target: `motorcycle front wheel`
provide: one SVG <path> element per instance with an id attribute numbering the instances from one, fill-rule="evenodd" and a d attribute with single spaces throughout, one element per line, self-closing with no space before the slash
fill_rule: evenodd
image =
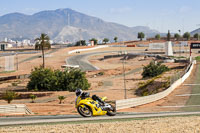
<path id="1" fill-rule="evenodd" d="M 108 109 L 107 111 L 107 115 L 110 116 L 115 116 L 116 114 L 116 108 L 112 105 L 111 104 L 112 109 Z"/>
<path id="2" fill-rule="evenodd" d="M 77 110 L 81 116 L 86 117 L 91 117 L 92 116 L 92 112 L 90 108 L 89 107 L 85 105 L 80 105 L 82 106 L 78 106 L 77 109 Z"/>

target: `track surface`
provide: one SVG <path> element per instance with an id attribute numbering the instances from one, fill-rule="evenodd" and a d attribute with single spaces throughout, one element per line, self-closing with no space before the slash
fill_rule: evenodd
<path id="1" fill-rule="evenodd" d="M 122 119 L 139 118 L 145 118 L 156 117 L 171 116 L 175 116 L 192 115 L 200 115 L 200 112 L 163 112 L 159 113 L 135 113 L 117 114 L 117 115 L 112 117 L 106 116 L 92 117 L 88 118 L 84 118 L 78 115 L 69 115 L 51 116 L 38 116 L 20 117 L 4 117 L 0 118 L 0 126 L 17 125 L 31 124 L 48 123 L 65 122 L 73 122 L 77 121 L 81 122 L 88 121 L 107 120 L 116 119 Z"/>
<path id="2" fill-rule="evenodd" d="M 70 57 L 66 59 L 67 64 L 72 65 L 79 65 L 80 69 L 84 71 L 89 71 L 98 70 L 98 68 L 89 63 L 89 60 L 88 62 L 87 57 L 94 55 L 98 55 L 108 53 L 113 53 L 113 52 L 117 53 L 122 51 L 106 51 L 104 52 L 97 52 L 91 53 L 81 54 L 73 56 Z M 134 51 L 132 50 L 127 52 L 131 53 L 129 52 L 131 52 L 138 55 L 140 54 L 138 52 L 144 51 L 142 50 L 136 50 Z"/>

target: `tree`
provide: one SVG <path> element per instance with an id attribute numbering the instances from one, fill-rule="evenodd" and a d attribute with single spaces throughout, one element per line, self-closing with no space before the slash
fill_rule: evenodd
<path id="1" fill-rule="evenodd" d="M 180 39 L 180 36 L 177 32 L 174 36 L 175 39 L 178 40 Z"/>
<path id="2" fill-rule="evenodd" d="M 110 41 L 109 40 L 108 38 L 104 38 L 103 41 L 105 44 Z"/>
<path id="3" fill-rule="evenodd" d="M 193 37 L 197 39 L 198 40 L 199 40 L 199 36 L 200 37 L 198 33 L 196 33 L 196 35 L 195 33 Z"/>
<path id="4" fill-rule="evenodd" d="M 62 102 L 66 97 L 64 96 L 58 96 L 59 102 L 60 105 Z"/>
<path id="5" fill-rule="evenodd" d="M 188 41 L 190 38 L 190 33 L 189 32 L 185 32 L 183 36 L 184 39 L 185 37 Z"/>
<path id="6" fill-rule="evenodd" d="M 18 95 L 18 94 L 13 91 L 8 91 L 8 90 L 4 93 L 3 94 L 2 98 L 8 102 L 9 105 L 13 99 L 14 100 Z"/>
<path id="7" fill-rule="evenodd" d="M 146 35 L 142 32 L 138 32 L 138 37 L 140 40 L 141 42 L 142 40 L 145 36 Z"/>
<path id="8" fill-rule="evenodd" d="M 79 40 L 81 41 L 77 41 L 75 45 L 76 46 L 86 46 L 86 41 L 84 40 Z"/>
<path id="9" fill-rule="evenodd" d="M 119 37 L 114 37 L 114 41 L 117 42 L 118 38 Z"/>
<path id="10" fill-rule="evenodd" d="M 169 30 L 168 29 L 167 37 L 167 41 L 170 41 L 171 39 L 171 35 Z"/>
<path id="11" fill-rule="evenodd" d="M 160 40 L 160 34 L 156 34 L 155 37 L 157 40 Z"/>
<path id="12" fill-rule="evenodd" d="M 44 69 L 45 65 L 44 52 L 44 50 L 46 46 L 49 50 L 51 47 L 51 46 L 49 42 L 50 39 L 47 34 L 43 33 L 42 33 L 40 37 L 35 39 L 36 43 L 35 45 L 35 49 L 43 50 L 42 51 L 43 65 L 42 65 Z"/>
<path id="13" fill-rule="evenodd" d="M 94 45 L 97 45 L 98 40 L 94 38 L 90 39 L 90 41 L 94 41 Z"/>

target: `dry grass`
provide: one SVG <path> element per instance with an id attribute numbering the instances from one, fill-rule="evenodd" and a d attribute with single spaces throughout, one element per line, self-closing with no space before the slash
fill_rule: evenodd
<path id="1" fill-rule="evenodd" d="M 86 133 L 173 133 L 195 133 L 200 132 L 200 116 L 191 116 L 187 117 L 179 117 L 159 118 L 154 118 L 143 120 L 135 120 L 122 122 L 112 122 L 94 123 L 74 124 L 61 124 L 31 125 L 12 127 L 0 127 L 0 132 L 3 133 L 13 132 L 18 133 L 27 133 L 31 132 L 38 133 Z"/>

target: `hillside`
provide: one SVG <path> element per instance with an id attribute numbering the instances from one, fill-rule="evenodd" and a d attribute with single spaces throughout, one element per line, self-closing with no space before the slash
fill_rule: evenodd
<path id="1" fill-rule="evenodd" d="M 76 41 L 82 39 L 88 40 L 94 37 L 100 39 L 107 37 L 111 40 L 116 36 L 122 40 L 132 40 L 137 38 L 137 33 L 142 31 L 148 36 L 152 36 L 159 32 L 148 27 L 141 26 L 133 27 L 129 27 L 115 23 L 105 21 L 101 19 L 95 17 L 89 16 L 79 12 L 66 8 L 68 9 L 59 9 L 55 10 L 43 11 L 36 13 L 32 15 L 27 15 L 19 13 L 13 13 L 5 15 L 0 17 L 0 38 L 2 41 L 5 37 L 14 39 L 19 38 L 35 39 L 40 33 L 47 33 L 50 37 L 52 39 L 56 41 L 65 41 L 67 40 L 72 41 Z"/>

